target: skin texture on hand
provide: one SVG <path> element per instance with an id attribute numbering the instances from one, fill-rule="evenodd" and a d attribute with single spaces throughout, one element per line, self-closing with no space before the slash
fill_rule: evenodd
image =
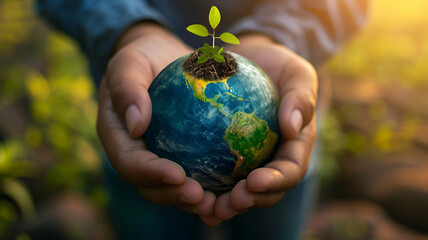
<path id="1" fill-rule="evenodd" d="M 149 151 L 141 137 L 148 127 L 151 117 L 151 101 L 147 90 L 158 73 L 172 61 L 192 51 L 191 49 L 166 30 L 156 24 L 144 22 L 134 25 L 124 33 L 117 45 L 117 51 L 109 63 L 107 73 L 101 84 L 99 91 L 99 108 L 97 124 L 98 133 L 109 160 L 121 177 L 138 188 L 142 196 L 151 202 L 162 205 L 173 205 L 189 213 L 198 214 L 207 225 L 216 225 L 252 207 L 269 207 L 278 202 L 287 190 L 297 185 L 304 175 L 309 165 L 309 160 L 315 137 L 314 115 L 316 102 L 317 82 L 315 71 L 308 62 L 286 48 L 261 35 L 248 35 L 240 37 L 241 45 L 228 46 L 230 50 L 250 59 L 266 71 L 278 85 L 282 99 L 279 112 L 279 123 L 283 136 L 280 147 L 273 161 L 262 167 L 251 172 L 247 179 L 241 181 L 229 192 L 216 197 L 213 193 L 204 191 L 199 183 L 187 177 L 182 167 L 170 160 L 161 158 Z"/>

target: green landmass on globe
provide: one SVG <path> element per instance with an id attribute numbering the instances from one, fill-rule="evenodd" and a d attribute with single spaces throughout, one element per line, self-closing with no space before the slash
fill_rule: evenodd
<path id="1" fill-rule="evenodd" d="M 270 130 L 266 122 L 260 119 L 253 113 L 249 114 L 244 112 L 236 112 L 232 117 L 232 123 L 226 130 L 224 137 L 232 153 L 237 156 L 237 161 L 234 170 L 234 175 L 237 177 L 244 177 L 257 166 L 260 166 L 264 161 L 270 157 L 277 141 L 278 135 Z"/>
<path id="2" fill-rule="evenodd" d="M 205 94 L 205 89 L 208 84 L 224 84 L 226 89 L 230 89 L 227 83 L 228 78 L 211 81 L 207 81 L 204 79 L 199 79 L 189 75 L 188 73 L 184 72 L 187 85 L 193 91 L 193 95 L 198 99 L 204 102 L 208 102 L 215 107 L 227 117 L 231 117 L 231 123 L 227 128 L 225 132 L 224 138 L 228 145 L 231 152 L 237 156 L 237 161 L 233 172 L 236 177 L 248 175 L 249 172 L 254 169 L 254 166 L 258 166 L 269 157 L 273 150 L 278 139 L 278 135 L 270 130 L 266 122 L 260 119 L 253 113 L 248 114 L 248 113 L 242 111 L 238 111 L 231 115 L 222 111 L 224 104 L 218 102 L 220 95 L 216 95 L 212 98 L 208 98 Z M 228 91 L 223 93 L 232 96 L 231 101 L 243 101 L 244 98 L 236 96 Z"/>

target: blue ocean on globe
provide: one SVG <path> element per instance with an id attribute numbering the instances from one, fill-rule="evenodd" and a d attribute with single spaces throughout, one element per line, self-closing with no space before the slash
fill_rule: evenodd
<path id="1" fill-rule="evenodd" d="M 229 190 L 240 180 L 244 178 L 254 169 L 261 166 L 270 160 L 280 140 L 281 136 L 278 124 L 278 110 L 280 99 L 276 86 L 268 76 L 257 66 L 249 60 L 239 55 L 231 53 L 237 62 L 238 69 L 236 74 L 225 79 L 209 80 L 195 78 L 183 70 L 183 63 L 189 55 L 183 56 L 166 67 L 155 79 L 149 89 L 153 109 L 151 122 L 144 136 L 148 148 L 160 157 L 169 159 L 178 163 L 183 167 L 187 175 L 199 182 L 204 189 L 216 192 Z"/>

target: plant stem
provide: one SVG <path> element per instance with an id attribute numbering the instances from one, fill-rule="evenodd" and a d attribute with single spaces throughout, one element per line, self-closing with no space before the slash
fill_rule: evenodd
<path id="1" fill-rule="evenodd" d="M 212 48 L 216 47 L 215 46 L 215 29 L 213 29 L 213 34 L 212 35 L 213 39 L 213 43 Z"/>

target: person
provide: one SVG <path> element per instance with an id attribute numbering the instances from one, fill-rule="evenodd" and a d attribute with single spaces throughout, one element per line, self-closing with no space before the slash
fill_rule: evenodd
<path id="1" fill-rule="evenodd" d="M 37 11 L 51 24 L 76 39 L 89 60 L 90 68 L 95 82 L 99 88 L 98 96 L 99 106 L 97 130 L 107 156 L 106 165 L 107 186 L 110 192 L 110 211 L 113 225 L 119 239 L 204 239 L 214 226 L 228 239 L 298 239 L 316 195 L 316 153 L 311 157 L 316 135 L 316 110 L 318 90 L 317 76 L 314 66 L 319 66 L 364 23 L 368 0 L 321 0 L 317 1 L 297 0 L 246 0 L 222 1 L 184 0 L 180 1 L 164 0 L 96 0 L 39 0 L 36 4 Z M 196 23 L 207 23 L 209 8 L 214 5 L 219 7 L 222 17 L 218 32 L 228 31 L 238 36 L 241 45 L 225 45 L 225 49 L 239 54 L 253 61 L 268 73 L 278 86 L 281 96 L 279 123 L 283 137 L 279 148 L 272 161 L 264 166 L 253 171 L 230 191 L 217 196 L 213 192 L 204 191 L 198 183 L 185 175 L 184 170 L 174 162 L 160 158 L 148 150 L 141 138 L 150 123 L 151 115 L 151 103 L 147 90 L 155 76 L 169 63 L 203 45 L 204 39 L 196 37 L 185 31 L 188 25 Z"/>

